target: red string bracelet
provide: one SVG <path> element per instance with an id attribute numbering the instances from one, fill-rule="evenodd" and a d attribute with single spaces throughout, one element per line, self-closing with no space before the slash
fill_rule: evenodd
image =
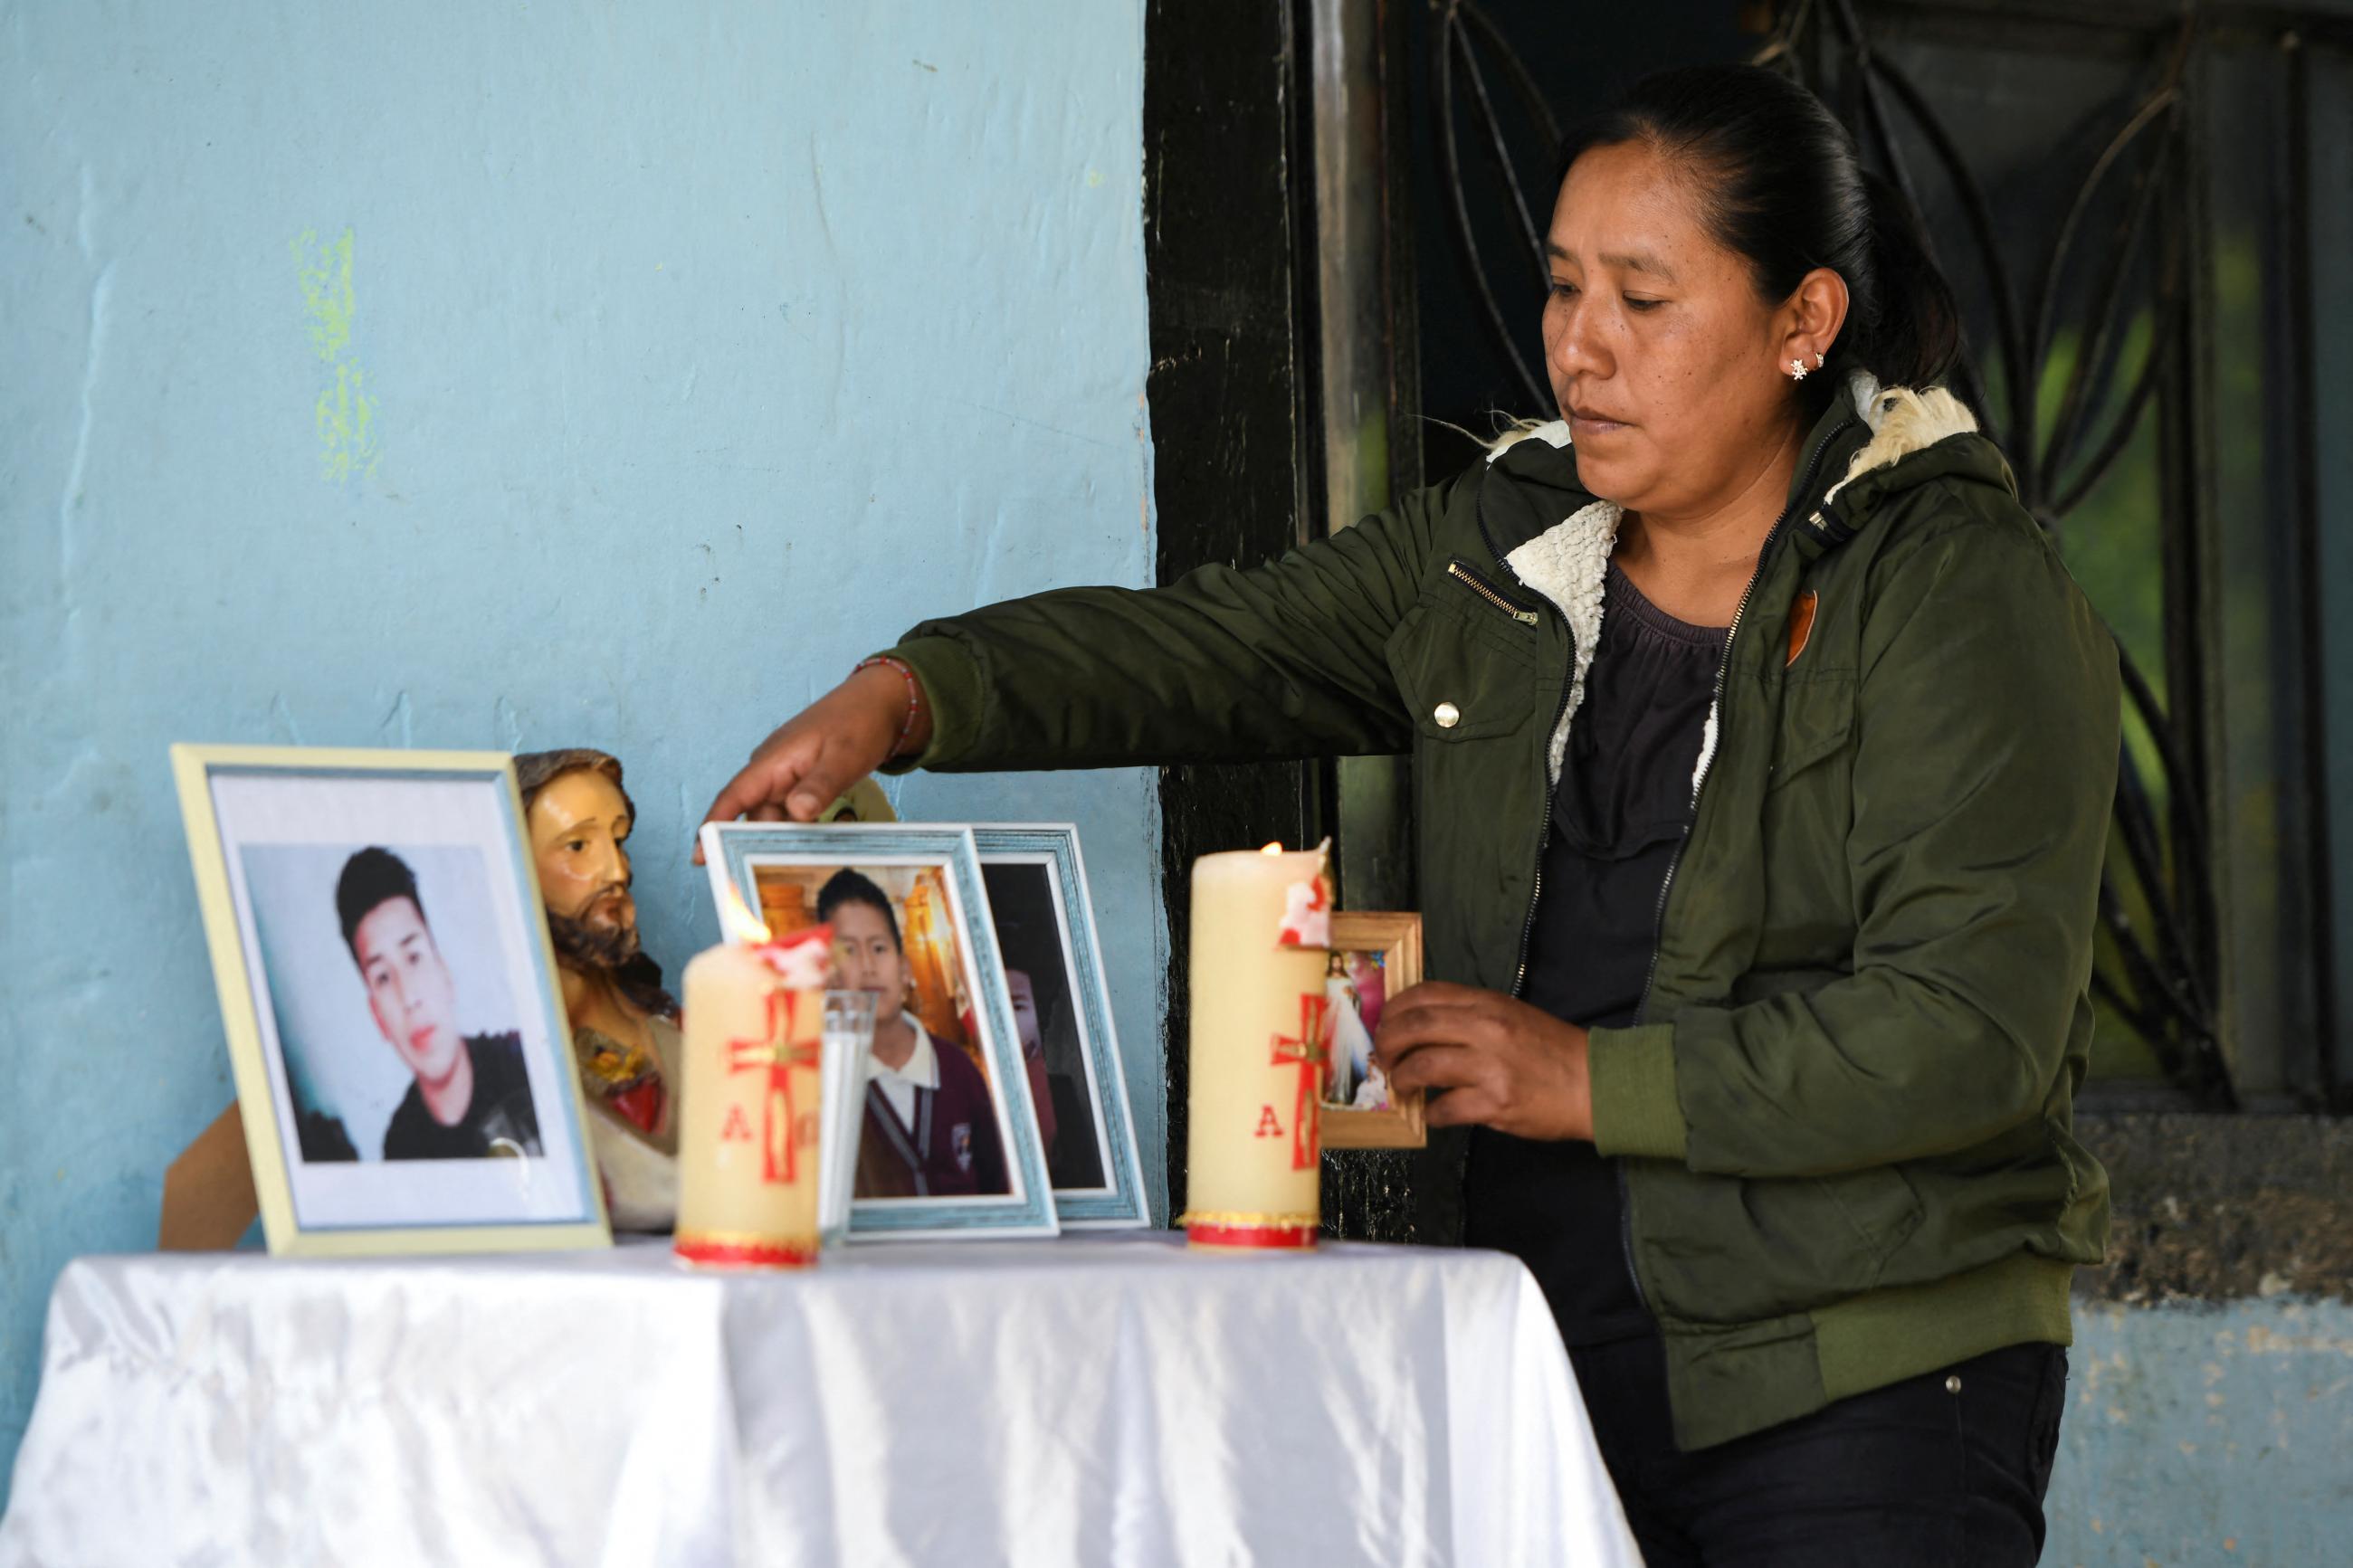
<path id="1" fill-rule="evenodd" d="M 894 758 L 901 754 L 914 727 L 921 705 L 922 689 L 916 674 L 905 661 L 888 655 L 876 655 L 860 661 L 852 670 L 853 676 L 870 667 L 886 666 L 898 671 L 906 684 L 908 691 L 908 709 L 902 726 L 893 743 L 890 755 Z"/>

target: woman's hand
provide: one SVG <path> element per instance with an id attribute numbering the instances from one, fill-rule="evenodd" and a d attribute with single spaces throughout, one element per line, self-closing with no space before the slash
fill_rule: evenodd
<path id="1" fill-rule="evenodd" d="M 875 664 L 861 669 L 769 735 L 712 802 L 704 821 L 814 821 L 839 795 L 898 754 L 920 752 L 929 740 L 931 711 L 918 691 L 911 726 L 909 677 L 892 665 Z M 692 858 L 702 863 L 699 845 Z"/>
<path id="2" fill-rule="evenodd" d="M 1588 1140 L 1593 1136 L 1587 1030 L 1500 993 L 1430 982 L 1411 988 L 1387 1002 L 1377 1034 L 1374 1056 L 1395 1090 L 1446 1091 L 1428 1104 L 1427 1121 L 1433 1126 L 1480 1124 L 1525 1139 L 1549 1141 Z"/>

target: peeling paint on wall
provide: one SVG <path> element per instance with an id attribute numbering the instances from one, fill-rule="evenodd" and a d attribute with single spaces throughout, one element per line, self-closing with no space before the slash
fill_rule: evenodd
<path id="1" fill-rule="evenodd" d="M 2353 1533 L 2353 1499 L 2341 1457 L 2353 1447 L 2353 1309 L 2336 1301 L 2274 1298 L 2212 1306 L 2077 1306 L 2068 1412 L 2046 1509 L 2051 1531 L 2043 1562 L 2083 1568 L 2138 1568 L 2232 1561 L 2274 1565 L 2343 1561 L 2341 1542 Z"/>
<path id="2" fill-rule="evenodd" d="M 379 744 L 406 748 L 414 745 L 414 711 L 408 692 L 404 689 L 397 693 L 393 703 L 379 723 L 377 730 Z"/>
<path id="3" fill-rule="evenodd" d="M 365 390 L 364 372 L 352 353 L 351 340 L 356 308 L 353 277 L 353 232 L 347 226 L 336 240 L 322 246 L 313 229 L 305 229 L 289 244 L 297 266 L 313 352 L 332 372 L 332 382 L 320 393 L 312 411 L 321 449 L 322 476 L 332 484 L 375 475 L 380 455 L 374 431 L 375 403 Z"/>

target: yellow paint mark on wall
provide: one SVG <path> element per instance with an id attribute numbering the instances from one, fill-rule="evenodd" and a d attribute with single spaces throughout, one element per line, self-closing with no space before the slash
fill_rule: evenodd
<path id="1" fill-rule="evenodd" d="M 364 375 L 358 365 L 347 363 L 336 365 L 336 384 L 322 393 L 315 405 L 315 419 L 322 447 L 322 477 L 332 482 L 343 482 L 357 473 L 369 478 L 375 471 L 379 455 L 372 430 L 374 405 L 364 390 Z"/>
<path id="2" fill-rule="evenodd" d="M 297 265 L 309 321 L 310 338 L 320 358 L 332 365 L 348 346 L 355 305 L 353 280 L 353 234 L 348 227 L 338 239 L 322 247 L 313 230 L 306 229 L 289 244 Z"/>
<path id="3" fill-rule="evenodd" d="M 353 234 L 348 226 L 338 238 L 322 246 L 314 230 L 305 229 L 289 243 L 302 293 L 311 342 L 319 359 L 332 369 L 332 381 L 322 388 L 314 405 L 314 424 L 321 445 L 322 477 L 332 484 L 374 476 L 381 455 L 374 431 L 375 400 L 366 393 L 364 374 L 350 346 L 356 307 L 353 281 Z"/>

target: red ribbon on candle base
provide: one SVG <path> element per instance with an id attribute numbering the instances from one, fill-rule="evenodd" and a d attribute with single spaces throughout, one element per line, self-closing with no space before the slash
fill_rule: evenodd
<path id="1" fill-rule="evenodd" d="M 1259 1250 L 1313 1250 L 1317 1244 L 1319 1227 L 1315 1223 L 1283 1220 L 1254 1220 L 1240 1216 L 1227 1215 L 1184 1220 L 1188 1243 L 1201 1246 Z"/>
<path id="2" fill-rule="evenodd" d="M 699 1266 L 756 1268 L 790 1268 L 814 1265 L 818 1259 L 818 1249 L 744 1237 L 707 1236 L 681 1232 L 674 1238 L 673 1252 L 683 1260 Z"/>

